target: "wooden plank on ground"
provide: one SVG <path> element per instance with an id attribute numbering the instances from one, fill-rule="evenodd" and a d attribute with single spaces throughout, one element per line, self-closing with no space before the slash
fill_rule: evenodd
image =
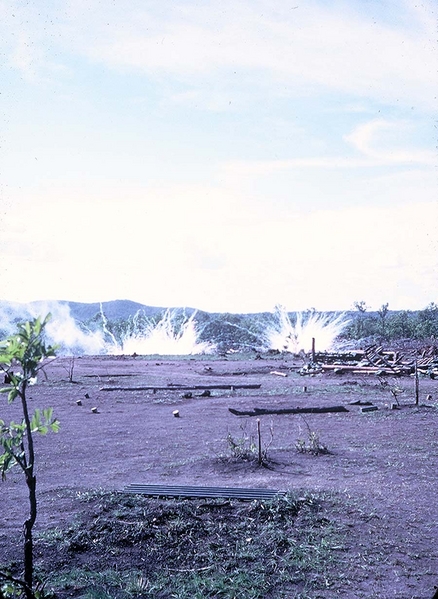
<path id="1" fill-rule="evenodd" d="M 252 410 L 242 411 L 244 410 L 237 410 L 232 408 L 228 408 L 233 415 L 240 416 L 249 416 L 272 415 L 314 413 L 312 414 L 329 413 L 337 413 L 348 412 L 348 409 L 344 406 L 327 406 L 323 407 L 281 408 L 255 408 Z"/>
<path id="2" fill-rule="evenodd" d="M 390 375 L 408 374 L 410 373 L 410 369 L 402 366 L 398 366 L 394 368 L 387 368 L 383 366 L 358 366 L 338 364 L 324 364 L 319 367 L 324 371 L 330 371 L 337 370 L 341 371 L 350 372 L 354 374 L 362 374 L 382 373 Z"/>
<path id="3" fill-rule="evenodd" d="M 209 385 L 184 385 L 154 386 L 148 385 L 150 386 L 110 387 L 106 386 L 101 388 L 100 391 L 144 391 L 148 390 L 157 391 L 170 391 L 193 390 L 217 390 L 250 389 L 260 389 L 262 384 L 229 384 L 225 385 L 221 384 L 211 384 Z"/>

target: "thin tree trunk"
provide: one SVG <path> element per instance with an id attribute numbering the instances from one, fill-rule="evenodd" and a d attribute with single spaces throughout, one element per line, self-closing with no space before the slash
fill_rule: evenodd
<path id="1" fill-rule="evenodd" d="M 261 435 L 261 424 L 260 419 L 257 419 L 258 442 L 258 464 L 261 465 L 263 464 L 262 448 Z"/>
<path id="2" fill-rule="evenodd" d="M 36 476 L 30 475 L 25 477 L 29 492 L 29 496 L 30 512 L 29 517 L 24 524 L 24 580 L 26 585 L 25 594 L 27 599 L 34 599 L 33 590 L 33 536 L 32 531 L 36 519 L 37 513 L 36 484 Z"/>
<path id="3" fill-rule="evenodd" d="M 25 378 L 20 395 L 22 402 L 23 413 L 26 426 L 26 434 L 28 449 L 28 459 L 25 469 L 26 483 L 28 487 L 29 495 L 29 517 L 24 524 L 24 579 L 26 586 L 25 591 L 26 599 L 34 599 L 33 588 L 33 538 L 32 531 L 37 515 L 36 480 L 34 473 L 34 446 L 30 418 L 27 404 L 26 393 L 27 386 Z"/>

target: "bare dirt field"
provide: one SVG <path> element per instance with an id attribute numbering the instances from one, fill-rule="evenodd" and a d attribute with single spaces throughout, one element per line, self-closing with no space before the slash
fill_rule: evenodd
<path id="1" fill-rule="evenodd" d="M 109 356 L 75 358 L 72 383 L 68 381 L 69 358 L 58 358 L 46 368 L 47 379 L 42 378 L 30 389 L 31 407 L 52 406 L 62 426 L 59 433 L 36 438 L 39 508 L 36 532 L 68 525 L 85 506 L 77 501 L 78 491 L 102 489 L 119 491 L 131 483 L 267 488 L 289 491 L 325 492 L 337 497 L 336 506 L 326 504 L 326 518 L 336 522 L 345 534 L 336 563 L 337 576 L 333 586 L 310 597 L 431 599 L 438 584 L 438 512 L 436 500 L 438 473 L 438 383 L 428 378 L 420 378 L 420 406 L 414 406 L 414 381 L 411 377 L 390 378 L 386 386 L 375 375 L 327 374 L 300 376 L 296 370 L 303 363 L 290 355 L 263 355 L 261 360 L 232 354 L 229 358 L 208 357 L 184 358 Z M 21 559 L 20 532 L 27 508 L 25 484 L 17 468 L 0 485 L 0 563 Z M 228 408 L 241 411 L 338 406 L 346 406 L 347 412 L 312 414 L 268 414 L 260 416 L 262 441 L 267 451 L 267 463 L 260 467 L 255 460 L 233 458 L 227 436 L 238 442 L 256 436 L 257 418 L 250 416 L 235 416 Z M 297 440 L 308 446 L 311 432 L 329 452 L 321 455 L 297 451 Z M 18 405 L 8 405 L 3 395 L 0 417 L 7 421 L 20 418 Z M 179 386 L 229 385 L 230 389 L 212 389 L 209 397 L 200 389 L 192 389 L 190 398 Z M 388 389 L 392 384 L 401 388 L 399 409 L 390 409 L 394 399 Z M 359 402 L 372 402 L 379 410 L 363 413 Z M 44 551 L 36 545 L 37 562 L 44 559 Z M 248 385 L 260 385 L 259 389 L 239 388 Z"/>

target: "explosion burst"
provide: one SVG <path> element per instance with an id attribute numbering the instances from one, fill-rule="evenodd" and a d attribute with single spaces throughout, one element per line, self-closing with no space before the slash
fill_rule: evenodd
<path id="1" fill-rule="evenodd" d="M 311 313 L 308 317 L 301 313 L 297 313 L 295 325 L 292 323 L 288 314 L 285 308 L 281 306 L 277 306 L 274 313 L 276 321 L 266 329 L 265 333 L 266 345 L 271 349 L 276 349 L 282 351 L 288 351 L 294 353 L 299 353 L 300 351 L 309 352 L 312 347 L 312 338 L 315 339 L 318 351 L 328 351 L 334 348 L 337 338 L 349 322 L 344 314 L 335 316 L 318 313 Z"/>
<path id="2" fill-rule="evenodd" d="M 216 346 L 210 342 L 199 342 L 194 313 L 180 324 L 176 322 L 177 311 L 166 310 L 166 311 L 158 323 L 147 322 L 140 328 L 134 326 L 133 331 L 126 335 L 122 341 L 122 354 L 131 354 L 148 355 L 152 354 L 167 355 L 189 355 L 207 353 L 212 353 Z"/>

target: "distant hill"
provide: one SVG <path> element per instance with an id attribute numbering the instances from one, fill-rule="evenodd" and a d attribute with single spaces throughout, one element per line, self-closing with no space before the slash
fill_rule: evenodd
<path id="1" fill-rule="evenodd" d="M 74 320 L 85 322 L 93 318 L 101 311 L 101 306 L 105 317 L 109 320 L 124 320 L 134 315 L 141 309 L 147 317 L 153 317 L 161 314 L 168 308 L 162 307 L 150 306 L 129 300 L 117 300 L 98 303 L 99 302 L 92 303 L 74 302 L 62 300 L 44 301 L 34 301 L 26 304 L 0 300 L 0 324 L 3 319 L 15 320 L 24 318 L 28 318 L 30 313 L 44 315 L 49 311 L 53 310 L 54 306 L 59 307 L 67 306 Z M 189 315 L 196 311 L 192 308 L 186 308 L 185 312 Z"/>
<path id="2" fill-rule="evenodd" d="M 152 317 L 163 312 L 165 308 L 148 306 L 129 300 L 115 300 L 101 303 L 62 302 L 61 303 L 69 306 L 71 315 L 75 320 L 86 321 L 92 318 L 101 311 L 101 307 L 106 318 L 113 320 L 125 319 L 136 314 L 141 309 L 148 317 Z"/>

